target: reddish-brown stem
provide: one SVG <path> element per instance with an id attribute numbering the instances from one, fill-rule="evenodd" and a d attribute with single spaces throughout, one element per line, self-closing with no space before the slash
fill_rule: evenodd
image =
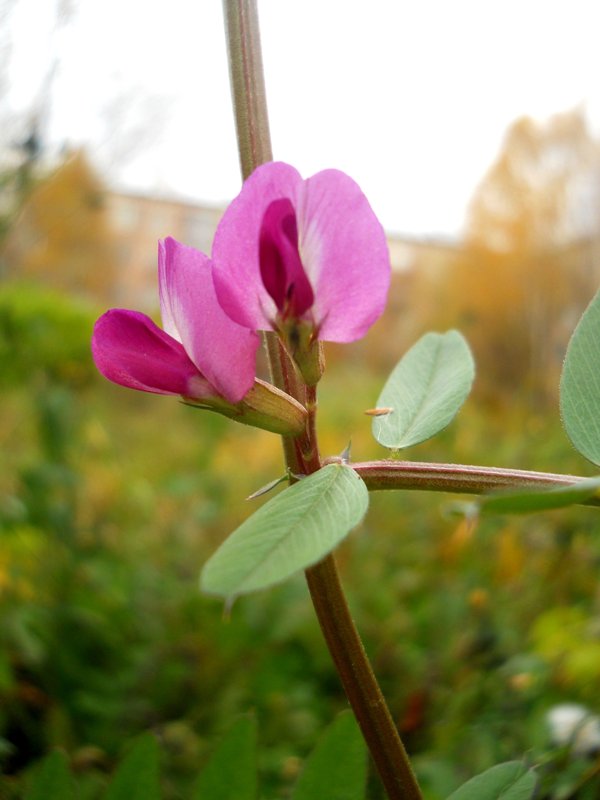
<path id="1" fill-rule="evenodd" d="M 308 414 L 306 430 L 306 434 L 302 456 L 304 461 L 308 466 L 311 473 L 322 466 L 318 448 L 318 442 L 316 432 L 317 394 L 315 386 L 307 386 L 305 390 L 305 404 Z"/>
<path id="2" fill-rule="evenodd" d="M 360 726 L 388 796 L 392 800 L 420 800 L 421 794 L 405 750 L 372 669 L 348 607 L 333 557 L 330 556 L 305 572 L 317 616 L 339 675 L 356 718 Z"/>
<path id="3" fill-rule="evenodd" d="M 372 670 L 348 607 L 334 560 L 331 555 L 306 571 L 307 581 L 320 625 L 348 698 L 358 721 L 390 800 L 421 800 L 422 797 L 405 751 Z M 229 60 L 242 173 L 245 178 L 260 164 L 271 159 L 271 151 L 260 45 L 256 0 L 224 0 L 224 6 L 229 53 Z M 284 439 L 284 452 L 287 466 L 291 473 L 310 474 L 321 467 L 316 434 L 316 388 L 304 386 L 280 342 L 274 334 L 266 334 L 265 341 L 271 374 L 274 384 L 305 404 L 309 413 L 305 434 L 295 439 Z"/>

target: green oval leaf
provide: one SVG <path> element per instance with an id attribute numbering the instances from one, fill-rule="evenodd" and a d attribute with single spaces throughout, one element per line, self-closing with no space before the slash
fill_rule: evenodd
<path id="1" fill-rule="evenodd" d="M 202 771 L 194 795 L 195 800 L 255 800 L 258 793 L 257 754 L 257 728 L 255 720 L 250 717 L 241 717 L 224 739 Z"/>
<path id="2" fill-rule="evenodd" d="M 313 752 L 309 755 L 299 778 L 292 796 L 292 800 L 315 800 L 315 798 L 326 798 L 330 800 L 364 800 L 367 771 L 366 746 L 352 712 L 342 712 L 323 734 Z"/>
<path id="3" fill-rule="evenodd" d="M 522 762 L 513 761 L 495 766 L 470 780 L 453 793 L 447 800 L 530 800 L 533 796 L 536 785 L 536 777 L 533 771 L 524 766 Z"/>
<path id="4" fill-rule="evenodd" d="M 594 496 L 600 488 L 600 477 L 583 479 L 571 485 L 556 487 L 545 489 L 511 491 L 481 496 L 475 503 L 481 513 L 492 514 L 511 514 L 530 513 L 556 509 L 583 502 Z"/>
<path id="5" fill-rule="evenodd" d="M 568 435 L 576 449 L 594 464 L 600 465 L 600 291 L 594 298 L 582 316 L 571 338 L 567 351 L 560 381 L 560 405 L 562 421 Z"/>
<path id="6" fill-rule="evenodd" d="M 201 575 L 201 587 L 203 591 L 231 599 L 238 595 L 269 587 L 322 559 L 360 522 L 368 507 L 368 491 L 363 481 L 350 467 L 340 464 L 331 464 L 306 477 L 266 503 L 228 538 L 206 563 Z"/>
<path id="7" fill-rule="evenodd" d="M 458 331 L 452 330 L 444 334 L 430 333 L 423 336 L 404 356 L 393 370 L 377 401 L 377 409 L 390 409 L 388 413 L 373 418 L 372 429 L 374 437 L 381 445 L 394 449 L 401 449 L 421 442 L 433 436 L 449 424 L 464 402 L 470 391 L 475 373 L 473 358 L 467 342 Z"/>

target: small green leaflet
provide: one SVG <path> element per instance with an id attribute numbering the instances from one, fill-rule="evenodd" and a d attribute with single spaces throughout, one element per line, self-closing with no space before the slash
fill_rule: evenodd
<path id="1" fill-rule="evenodd" d="M 201 772 L 194 794 L 194 800 L 256 800 L 258 791 L 257 756 L 257 728 L 255 720 L 250 717 L 241 717 L 226 736 Z"/>
<path id="2" fill-rule="evenodd" d="M 362 479 L 349 467 L 342 464 L 330 464 L 295 484 L 267 502 L 238 528 L 220 547 L 205 565 L 201 575 L 201 589 L 207 593 L 232 599 L 239 595 L 269 587 L 310 566 L 323 558 L 361 521 L 368 507 L 368 491 Z"/>
<path id="3" fill-rule="evenodd" d="M 249 495 L 245 500 L 253 500 L 258 498 L 270 492 L 280 484 L 289 479 L 288 473 L 287 473 L 269 482 L 258 489 Z"/>
<path id="4" fill-rule="evenodd" d="M 159 765 L 159 751 L 156 738 L 148 733 L 139 737 L 131 750 L 120 764 L 106 792 L 103 796 L 103 800 L 160 800 Z"/>
<path id="5" fill-rule="evenodd" d="M 521 762 L 513 761 L 495 766 L 470 780 L 453 793 L 447 800 L 529 800 L 533 797 L 536 785 L 536 777 L 534 772 L 526 768 Z"/>
<path id="6" fill-rule="evenodd" d="M 327 798 L 327 800 L 364 800 L 367 774 L 367 754 L 365 744 L 357 724 L 351 712 L 347 711 L 341 713 L 322 735 L 313 752 L 309 755 L 293 792 L 292 800 L 314 800 L 318 798 Z"/>
<path id="7" fill-rule="evenodd" d="M 572 336 L 567 350 L 560 383 L 560 405 L 562 421 L 568 435 L 576 449 L 594 464 L 600 465 L 600 291 L 593 299 L 581 318 Z"/>
<path id="8" fill-rule="evenodd" d="M 57 751 L 47 756 L 41 763 L 34 772 L 34 776 L 25 795 L 25 800 L 75 800 L 76 796 L 74 782 L 69 769 L 67 758 L 64 753 Z"/>
<path id="9" fill-rule="evenodd" d="M 377 401 L 377 409 L 391 409 L 389 413 L 374 417 L 372 424 L 373 435 L 380 444 L 391 449 L 401 449 L 421 442 L 433 436 L 449 424 L 464 402 L 470 391 L 475 373 L 474 361 L 467 342 L 458 331 L 451 330 L 443 334 L 435 333 L 425 334 L 404 356 L 393 370 Z"/>
<path id="10" fill-rule="evenodd" d="M 556 509 L 584 502 L 594 496 L 600 488 L 600 476 L 581 480 L 571 485 L 548 488 L 500 492 L 495 494 L 483 495 L 472 504 L 473 508 L 480 513 L 487 514 L 510 514 L 531 513 Z"/>

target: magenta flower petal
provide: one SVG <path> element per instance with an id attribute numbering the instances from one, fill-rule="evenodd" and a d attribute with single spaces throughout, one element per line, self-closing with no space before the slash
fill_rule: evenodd
<path id="1" fill-rule="evenodd" d="M 274 301 L 280 314 L 284 318 L 289 316 L 299 318 L 313 305 L 314 299 L 312 288 L 304 270 L 299 253 L 297 222 L 294 208 L 288 198 L 282 198 L 271 202 L 264 215 L 259 236 L 259 260 L 262 282 L 268 293 Z"/>
<path id="2" fill-rule="evenodd" d="M 390 262 L 384 231 L 358 185 L 344 173 L 334 170 L 323 171 L 305 181 L 294 168 L 286 164 L 275 162 L 260 166 L 248 179 L 239 194 L 226 211 L 217 230 L 213 247 L 215 285 L 220 303 L 232 319 L 250 328 L 272 329 L 279 312 L 295 313 L 299 319 L 314 325 L 320 339 L 347 342 L 360 338 L 381 314 L 384 308 L 390 279 Z M 283 198 L 293 212 L 297 233 L 297 252 L 303 272 L 301 281 L 292 246 L 294 236 L 277 230 L 275 216 L 285 217 Z M 279 262 L 272 251 L 278 247 L 280 251 Z"/>
<path id="3" fill-rule="evenodd" d="M 165 330 L 181 343 L 195 365 L 220 394 L 233 403 L 239 402 L 254 384 L 256 352 L 259 344 L 259 338 L 256 333 L 237 324 L 224 311 L 218 302 L 213 281 L 211 260 L 201 252 L 181 244 L 169 237 L 159 243 L 159 290 L 162 320 Z"/>
<path id="4" fill-rule="evenodd" d="M 216 231 L 212 251 L 215 287 L 220 304 L 231 318 L 245 327 L 262 330 L 271 330 L 278 311 L 277 305 L 262 280 L 260 262 L 260 236 L 266 212 L 272 203 L 283 198 L 290 200 L 293 208 L 297 209 L 297 200 L 300 196 L 303 182 L 302 177 L 292 166 L 278 162 L 274 162 L 260 167 L 246 180 L 240 193 L 227 208 Z"/>
<path id="5" fill-rule="evenodd" d="M 391 273 L 388 247 L 384 231 L 363 193 L 355 182 L 345 174 L 336 170 L 327 170 L 318 173 L 304 182 L 303 203 L 299 217 L 300 247 L 307 272 L 314 289 L 315 299 L 313 315 L 319 330 L 319 338 L 327 341 L 348 342 L 361 338 L 380 316 L 385 308 Z"/>
<path id="6" fill-rule="evenodd" d="M 92 339 L 92 354 L 98 370 L 109 380 L 129 388 L 161 394 L 185 395 L 198 398 L 214 395 L 214 390 L 197 369 L 187 355 L 182 345 L 161 329 L 148 317 L 140 312 L 118 309 L 114 309 L 107 312 L 96 321 Z"/>

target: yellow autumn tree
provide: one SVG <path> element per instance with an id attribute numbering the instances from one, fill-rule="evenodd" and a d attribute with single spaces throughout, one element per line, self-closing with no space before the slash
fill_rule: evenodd
<path id="1" fill-rule="evenodd" d="M 526 117 L 518 120 L 508 129 L 501 152 L 476 191 L 470 209 L 466 239 L 469 246 L 505 253 L 526 253 L 555 250 L 573 240 L 589 234 L 591 211 L 588 203 L 593 202 L 598 212 L 598 192 L 594 185 L 594 177 L 598 177 L 598 144 L 590 134 L 585 118 L 579 110 L 553 116 L 547 122 L 538 122 Z"/>
<path id="2" fill-rule="evenodd" d="M 477 190 L 471 203 L 464 245 L 442 277 L 438 275 L 438 320 L 461 328 L 473 346 L 480 369 L 480 387 L 487 396 L 508 395 L 513 398 L 519 389 L 538 401 L 554 393 L 568 336 L 584 305 L 593 293 L 599 273 L 593 264 L 600 228 L 600 205 L 597 185 L 600 172 L 599 148 L 579 111 L 553 116 L 544 124 L 525 118 L 516 121 L 508 131 L 501 152 Z"/>
<path id="3" fill-rule="evenodd" d="M 114 239 L 105 209 L 103 186 L 81 150 L 66 159 L 53 173 L 39 181 L 7 236 L 1 254 L 5 274 L 16 278 L 43 284 L 62 290 L 106 300 L 114 287 Z"/>

